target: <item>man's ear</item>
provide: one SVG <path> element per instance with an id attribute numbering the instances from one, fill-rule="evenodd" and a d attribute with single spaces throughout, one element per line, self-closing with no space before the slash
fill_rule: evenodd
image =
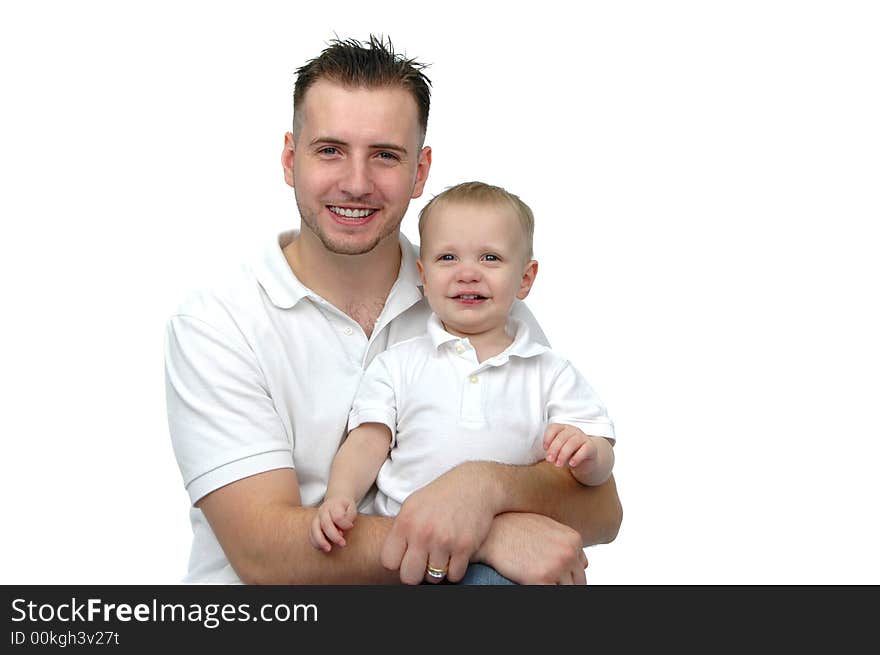
<path id="1" fill-rule="evenodd" d="M 430 147 L 426 146 L 420 152 L 415 185 L 411 197 L 413 199 L 420 197 L 423 192 L 425 184 L 427 180 L 431 165 L 432 155 L 432 151 Z"/>
<path id="2" fill-rule="evenodd" d="M 525 266 L 519 289 L 516 295 L 518 299 L 523 300 L 528 296 L 537 274 L 538 270 L 538 262 L 534 260 L 530 260 Z"/>
<path id="3" fill-rule="evenodd" d="M 291 187 L 294 187 L 294 176 L 293 172 L 294 160 L 295 140 L 294 136 L 291 132 L 287 132 L 284 137 L 284 145 L 282 153 L 281 160 L 285 182 Z"/>

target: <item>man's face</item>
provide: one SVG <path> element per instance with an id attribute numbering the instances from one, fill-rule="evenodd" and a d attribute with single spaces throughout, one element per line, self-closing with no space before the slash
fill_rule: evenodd
<path id="1" fill-rule="evenodd" d="M 409 92 L 397 86 L 372 89 L 346 87 L 327 80 L 318 80 L 307 91 L 300 109 L 299 134 L 295 141 L 292 134 L 286 134 L 282 162 L 287 183 L 294 188 L 303 228 L 312 231 L 329 251 L 340 254 L 361 254 L 371 251 L 381 240 L 396 234 L 411 199 L 421 195 L 430 168 L 431 148 L 420 148 L 421 135 L 416 102 Z"/>
<path id="2" fill-rule="evenodd" d="M 511 207 L 500 203 L 481 204 L 453 201 L 434 207 L 423 229 L 419 266 L 428 302 L 449 332 L 461 337 L 503 330 L 515 298 L 524 299 L 528 294 L 537 272 L 537 261 L 527 261 L 524 234 L 517 215 Z"/>

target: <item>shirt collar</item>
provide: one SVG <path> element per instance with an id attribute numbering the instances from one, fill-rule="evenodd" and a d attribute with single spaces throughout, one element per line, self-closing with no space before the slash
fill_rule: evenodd
<path id="1" fill-rule="evenodd" d="M 511 357 L 527 358 L 539 355 L 550 350 L 549 348 L 532 339 L 530 330 L 528 325 L 522 320 L 509 317 L 506 327 L 507 334 L 514 334 L 514 341 L 506 350 L 487 361 L 492 361 L 499 360 L 498 363 L 503 364 Z"/>
<path id="2" fill-rule="evenodd" d="M 386 310 L 395 316 L 401 313 L 422 299 L 423 295 L 423 287 L 417 266 L 418 250 L 401 232 L 399 236 L 401 251 L 401 264 L 399 273 L 386 301 Z"/>
<path id="3" fill-rule="evenodd" d="M 427 322 L 427 333 L 435 349 L 439 349 L 443 344 L 459 340 L 459 338 L 447 332 L 436 314 L 433 311 Z"/>
<path id="4" fill-rule="evenodd" d="M 501 353 L 483 362 L 484 365 L 501 365 L 507 362 L 510 357 L 517 357 L 526 358 L 539 355 L 551 349 L 537 342 L 532 340 L 529 327 L 524 321 L 509 316 L 505 329 L 508 335 L 513 335 L 513 341 L 510 346 Z M 438 316 L 433 312 L 427 322 L 427 333 L 435 349 L 438 349 L 445 344 L 461 341 L 471 344 L 468 339 L 462 339 L 451 334 L 445 330 Z"/>
<path id="5" fill-rule="evenodd" d="M 298 236 L 300 230 L 290 230 L 277 236 L 252 268 L 259 283 L 273 304 L 281 309 L 290 309 L 302 299 L 316 294 L 300 282 L 291 269 L 282 250 Z M 399 236 L 402 256 L 398 277 L 389 295 L 388 301 L 408 307 L 422 298 L 421 283 L 416 264 L 418 251 L 401 232 Z"/>

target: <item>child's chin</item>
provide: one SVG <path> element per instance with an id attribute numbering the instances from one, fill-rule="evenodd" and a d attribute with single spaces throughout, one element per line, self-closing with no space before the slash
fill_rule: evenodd
<path id="1" fill-rule="evenodd" d="M 444 321 L 447 331 L 461 333 L 466 335 L 477 334 L 481 333 L 485 331 L 485 327 L 481 322 L 476 320 L 471 322 L 458 320 L 453 320 L 451 321 Z"/>

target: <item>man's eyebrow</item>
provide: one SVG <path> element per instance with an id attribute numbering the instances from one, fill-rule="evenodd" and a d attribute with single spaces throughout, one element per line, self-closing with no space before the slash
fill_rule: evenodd
<path id="1" fill-rule="evenodd" d="M 371 144 L 371 149 L 396 151 L 406 156 L 407 152 L 405 147 L 399 145 L 387 143 L 381 143 L 377 144 Z"/>
<path id="2" fill-rule="evenodd" d="M 338 138 L 333 137 L 329 136 L 323 137 L 317 137 L 312 140 L 308 145 L 313 146 L 319 144 L 326 144 L 343 146 L 347 146 L 348 143 Z"/>
<path id="3" fill-rule="evenodd" d="M 328 136 L 314 138 L 309 145 L 312 146 L 319 144 L 342 146 L 348 146 L 349 143 L 336 137 Z M 391 143 L 377 143 L 369 145 L 370 149 L 377 150 L 387 150 L 397 152 L 403 155 L 407 155 L 408 153 L 407 149 L 403 146 Z"/>

